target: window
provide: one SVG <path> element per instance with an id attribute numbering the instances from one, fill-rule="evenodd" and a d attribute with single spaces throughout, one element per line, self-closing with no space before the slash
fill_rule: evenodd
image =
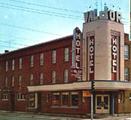
<path id="1" fill-rule="evenodd" d="M 64 106 L 68 106 L 69 97 L 69 93 L 67 92 L 63 92 L 62 95 L 62 105 Z"/>
<path id="2" fill-rule="evenodd" d="M 53 93 L 52 100 L 52 105 L 57 106 L 61 105 L 60 104 L 60 93 Z"/>
<path id="3" fill-rule="evenodd" d="M 40 83 L 42 86 L 43 83 L 43 78 L 44 80 L 43 76 L 43 73 L 40 73 Z"/>
<path id="4" fill-rule="evenodd" d="M 125 68 L 124 73 L 124 77 L 125 81 L 128 81 L 129 79 L 129 68 Z"/>
<path id="5" fill-rule="evenodd" d="M 64 71 L 64 82 L 67 83 L 68 81 L 68 70 L 66 68 Z"/>
<path id="6" fill-rule="evenodd" d="M 42 66 L 44 63 L 44 54 L 42 52 L 40 55 L 40 65 Z"/>
<path id="7" fill-rule="evenodd" d="M 5 87 L 8 87 L 8 77 L 5 77 Z"/>
<path id="8" fill-rule="evenodd" d="M 34 77 L 33 74 L 30 74 L 30 85 L 33 85 L 33 81 Z"/>
<path id="9" fill-rule="evenodd" d="M 56 71 L 52 71 L 52 83 L 56 83 Z"/>
<path id="10" fill-rule="evenodd" d="M 8 98 L 8 94 L 7 93 L 3 93 L 2 96 L 2 100 L 6 100 L 7 102 Z"/>
<path id="11" fill-rule="evenodd" d="M 65 62 L 69 61 L 69 48 L 65 48 L 64 51 L 64 60 Z"/>
<path id="12" fill-rule="evenodd" d="M 35 98 L 36 94 L 35 93 L 31 93 L 30 92 L 29 97 L 28 103 L 29 102 L 28 104 L 30 108 L 35 108 L 36 104 L 35 103 Z"/>
<path id="13" fill-rule="evenodd" d="M 8 61 L 6 61 L 6 73 L 8 70 Z"/>
<path id="14" fill-rule="evenodd" d="M 30 67 L 33 67 L 34 65 L 34 58 L 33 54 L 30 58 Z"/>
<path id="15" fill-rule="evenodd" d="M 129 46 L 127 45 L 125 45 L 124 50 L 124 57 L 127 61 L 129 58 Z"/>
<path id="16" fill-rule="evenodd" d="M 22 69 L 22 58 L 19 58 L 19 69 Z"/>
<path id="17" fill-rule="evenodd" d="M 11 86 L 14 87 L 15 83 L 15 79 L 13 75 L 11 81 Z"/>
<path id="18" fill-rule="evenodd" d="M 12 70 L 16 69 L 15 68 L 15 60 L 13 58 L 12 63 Z"/>
<path id="19" fill-rule="evenodd" d="M 78 92 L 72 92 L 71 95 L 71 105 L 74 106 L 78 106 L 79 104 L 79 97 Z"/>
<path id="20" fill-rule="evenodd" d="M 22 77 L 23 76 L 19 75 L 18 80 L 18 84 L 21 89 L 22 81 Z"/>
<path id="21" fill-rule="evenodd" d="M 25 95 L 21 93 L 17 93 L 17 100 L 25 100 Z"/>
<path id="22" fill-rule="evenodd" d="M 56 50 L 53 50 L 52 53 L 52 63 L 55 64 L 56 62 Z"/>

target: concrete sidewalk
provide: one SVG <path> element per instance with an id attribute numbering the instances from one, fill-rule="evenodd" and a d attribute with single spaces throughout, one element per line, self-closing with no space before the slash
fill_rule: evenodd
<path id="1" fill-rule="evenodd" d="M 34 113 L 36 114 L 24 112 L 14 112 L 0 111 L 0 120 L 91 120 L 89 119 L 77 118 L 73 117 L 75 118 L 71 117 L 55 116 L 50 115 L 38 114 Z M 131 120 L 131 114 L 125 115 L 124 114 L 122 115 L 109 116 L 104 118 L 94 119 L 95 120 Z"/>

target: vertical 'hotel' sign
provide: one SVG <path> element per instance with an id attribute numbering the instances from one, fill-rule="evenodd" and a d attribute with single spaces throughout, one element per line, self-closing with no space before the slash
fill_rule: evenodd
<path id="1" fill-rule="evenodd" d="M 120 36 L 118 32 L 112 31 L 111 40 L 111 53 L 112 59 L 111 63 L 112 67 L 111 66 L 112 70 L 111 69 L 112 73 L 112 80 L 116 80 L 119 79 L 120 63 L 119 64 L 120 58 L 119 50 L 120 48 Z"/>
<path id="2" fill-rule="evenodd" d="M 81 32 L 79 28 L 77 27 L 76 27 L 73 32 L 73 36 L 72 47 L 72 74 L 76 76 L 76 78 L 80 78 L 81 74 Z"/>
<path id="3" fill-rule="evenodd" d="M 94 33 L 90 33 L 87 35 L 88 49 L 88 64 L 89 62 L 88 67 L 88 72 L 89 80 L 94 80 L 95 79 L 94 74 L 95 76 L 94 72 L 95 74 L 95 38 Z"/>

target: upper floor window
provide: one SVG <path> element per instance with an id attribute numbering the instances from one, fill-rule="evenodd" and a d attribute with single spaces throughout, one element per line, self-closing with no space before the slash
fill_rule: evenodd
<path id="1" fill-rule="evenodd" d="M 22 84 L 22 76 L 20 74 L 18 78 L 18 84 L 20 88 Z"/>
<path id="2" fill-rule="evenodd" d="M 5 77 L 5 87 L 8 87 L 8 77 Z"/>
<path id="3" fill-rule="evenodd" d="M 64 82 L 67 83 L 68 81 L 68 69 L 65 69 L 64 72 Z"/>
<path id="4" fill-rule="evenodd" d="M 9 67 L 8 62 L 8 61 L 6 61 L 6 73 L 8 70 L 8 65 Z"/>
<path id="5" fill-rule="evenodd" d="M 67 61 L 65 62 L 69 61 L 69 48 L 65 48 L 64 51 L 64 61 Z"/>
<path id="6" fill-rule="evenodd" d="M 56 50 L 53 50 L 52 53 L 52 62 L 53 64 L 56 63 Z"/>
<path id="7" fill-rule="evenodd" d="M 129 46 L 127 45 L 125 45 L 124 50 L 124 57 L 126 60 L 129 59 Z"/>
<path id="8" fill-rule="evenodd" d="M 30 60 L 30 67 L 33 67 L 34 65 L 34 57 L 35 56 L 31 55 Z"/>
<path id="9" fill-rule="evenodd" d="M 19 58 L 19 69 L 22 69 L 22 58 Z"/>
<path id="10" fill-rule="evenodd" d="M 43 65 L 44 63 L 44 54 L 42 52 L 40 55 L 40 65 Z"/>
<path id="11" fill-rule="evenodd" d="M 40 73 L 40 83 L 42 86 L 44 78 L 43 76 L 43 73 Z"/>
<path id="12" fill-rule="evenodd" d="M 129 79 L 129 68 L 125 68 L 124 73 L 124 77 L 125 81 L 128 81 Z"/>
<path id="13" fill-rule="evenodd" d="M 52 71 L 52 83 L 56 83 L 56 71 Z"/>
<path id="14" fill-rule="evenodd" d="M 15 79 L 13 75 L 11 81 L 11 86 L 14 87 L 15 83 Z"/>
<path id="15" fill-rule="evenodd" d="M 33 81 L 34 77 L 33 74 L 30 74 L 30 85 L 33 85 Z"/>
<path id="16" fill-rule="evenodd" d="M 12 70 L 16 69 L 15 68 L 15 60 L 13 58 L 12 63 Z"/>

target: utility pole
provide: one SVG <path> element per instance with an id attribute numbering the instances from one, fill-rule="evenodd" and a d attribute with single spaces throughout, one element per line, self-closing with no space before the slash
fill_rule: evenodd
<path id="1" fill-rule="evenodd" d="M 95 88 L 95 81 L 93 80 L 91 80 L 91 120 L 93 120 L 94 112 L 94 108 L 93 104 L 94 98 L 93 100 Z"/>

